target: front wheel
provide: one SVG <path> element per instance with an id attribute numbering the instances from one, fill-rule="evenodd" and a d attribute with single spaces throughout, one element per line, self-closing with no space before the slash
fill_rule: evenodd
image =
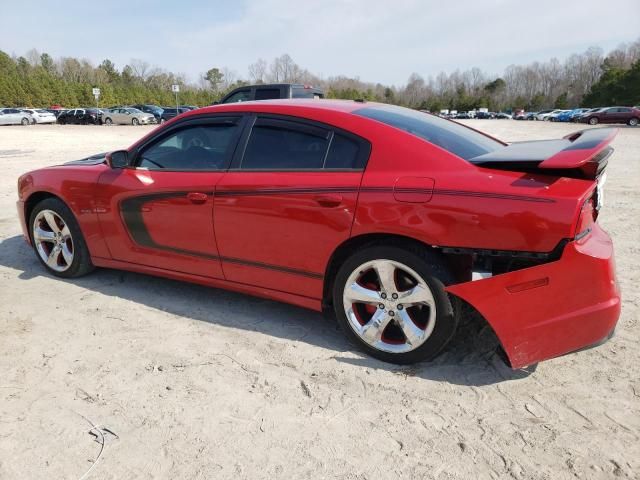
<path id="1" fill-rule="evenodd" d="M 139 125 L 139 122 L 137 118 L 133 118 L 132 121 L 132 125 L 135 126 Z"/>
<path id="2" fill-rule="evenodd" d="M 26 126 L 30 125 L 30 123 L 29 119 L 25 117 L 21 120 L 21 124 L 22 126 Z"/>
<path id="3" fill-rule="evenodd" d="M 104 124 L 110 126 L 108 125 L 112 125 L 112 123 L 113 123 L 111 118 L 107 118 L 104 120 Z"/>
<path id="4" fill-rule="evenodd" d="M 597 117 L 593 117 L 589 119 L 588 123 L 591 125 L 597 125 L 598 123 L 598 119 Z"/>
<path id="5" fill-rule="evenodd" d="M 48 271 L 56 276 L 69 278 L 82 276 L 94 269 L 90 255 L 79 226 L 71 210 L 60 200 L 56 198 L 47 198 L 36 205 L 31 214 L 29 221 L 32 244 L 37 256 Z"/>
<path id="6" fill-rule="evenodd" d="M 635 117 L 628 119 L 628 125 L 633 126 L 637 126 L 639 123 L 639 119 Z"/>
<path id="7" fill-rule="evenodd" d="M 432 359 L 444 348 L 456 330 L 458 319 L 444 285 L 453 282 L 452 277 L 438 256 L 428 251 L 406 249 L 394 246 L 372 246 L 356 253 L 347 259 L 338 272 L 333 291 L 333 302 L 338 321 L 348 338 L 371 356 L 390 363 L 405 364 Z"/>

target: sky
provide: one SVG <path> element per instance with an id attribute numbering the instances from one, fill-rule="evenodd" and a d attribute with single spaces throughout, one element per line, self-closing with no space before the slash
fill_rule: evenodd
<path id="1" fill-rule="evenodd" d="M 565 58 L 595 45 L 606 51 L 640 38 L 640 0 L 320 0 L 315 2 L 284 0 L 139 0 L 98 2 L 70 0 L 62 1 L 0 0 L 0 50 L 21 56 L 33 48 L 56 57 L 69 56 L 85 58 L 96 64 L 109 57 L 120 69 L 132 59 L 141 59 L 155 66 L 186 75 L 189 80 L 196 81 L 202 73 L 213 67 L 226 67 L 247 79 L 247 67 L 259 58 L 269 61 L 286 52 L 302 67 L 321 77 L 344 75 L 368 81 L 401 86 L 414 71 L 424 77 L 477 67 L 491 74 L 500 74 L 508 65 Z"/>

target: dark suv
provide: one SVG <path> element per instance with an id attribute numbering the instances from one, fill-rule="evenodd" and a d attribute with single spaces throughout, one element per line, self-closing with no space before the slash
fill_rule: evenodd
<path id="1" fill-rule="evenodd" d="M 179 108 L 163 107 L 163 111 L 160 117 L 160 123 L 163 123 L 183 113 L 190 111 L 188 108 L 180 107 Z"/>
<path id="2" fill-rule="evenodd" d="M 56 121 L 60 124 L 93 124 L 95 125 L 102 124 L 102 111 L 95 108 L 80 108 L 76 109 L 70 109 L 59 114 Z"/>
<path id="3" fill-rule="evenodd" d="M 625 123 L 632 126 L 637 126 L 640 121 L 640 109 L 632 107 L 610 107 L 608 108 L 603 108 L 596 111 L 590 111 L 582 115 L 579 119 L 580 122 L 595 125 L 599 123 Z"/>
<path id="4" fill-rule="evenodd" d="M 240 87 L 233 90 L 219 101 L 213 104 L 219 104 L 258 100 L 297 98 L 324 98 L 324 93 L 321 89 L 313 87 L 309 85 L 297 84 L 260 84 Z"/>

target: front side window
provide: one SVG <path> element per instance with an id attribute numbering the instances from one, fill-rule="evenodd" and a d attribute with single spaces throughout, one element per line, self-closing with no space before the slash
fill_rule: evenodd
<path id="1" fill-rule="evenodd" d="M 233 103 L 247 101 L 251 100 L 250 95 L 250 91 L 251 90 L 247 89 L 246 90 L 242 90 L 237 92 L 233 94 L 225 100 L 224 101 L 223 103 Z"/>
<path id="2" fill-rule="evenodd" d="M 258 118 L 254 125 L 248 140 L 241 165 L 242 169 L 276 170 L 303 169 L 322 169 L 329 144 L 329 131 L 321 128 L 283 120 L 263 119 Z"/>
<path id="3" fill-rule="evenodd" d="M 503 148 L 504 144 L 455 122 L 440 118 L 436 116 L 397 106 L 385 105 L 384 106 L 366 107 L 353 111 L 353 113 L 391 126 L 400 129 L 440 147 L 466 160 Z"/>
<path id="4" fill-rule="evenodd" d="M 235 144 L 235 140 L 239 126 L 233 121 L 189 126 L 174 132 L 143 150 L 140 156 L 138 166 L 153 170 L 167 169 L 172 170 L 208 170 L 206 171 L 226 169 L 230 152 Z"/>

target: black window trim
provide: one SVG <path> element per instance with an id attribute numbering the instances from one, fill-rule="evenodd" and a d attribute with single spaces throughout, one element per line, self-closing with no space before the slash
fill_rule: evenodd
<path id="1" fill-rule="evenodd" d="M 290 115 L 268 113 L 258 112 L 247 114 L 248 119 L 245 125 L 230 166 L 228 170 L 231 172 L 263 172 L 267 173 L 280 172 L 363 172 L 367 166 L 371 152 L 371 143 L 367 140 L 351 132 L 347 131 L 335 126 L 309 119 Z M 328 135 L 329 144 L 323 160 L 323 168 L 271 169 L 264 168 L 260 169 L 245 169 L 241 168 L 242 160 L 245 154 L 252 129 L 258 118 L 263 119 L 270 119 L 276 121 L 285 121 L 296 124 L 303 130 L 305 126 L 328 131 Z M 353 168 L 324 168 L 333 139 L 336 133 L 358 143 L 358 155 L 363 167 Z"/>
<path id="2" fill-rule="evenodd" d="M 229 167 L 238 147 L 240 139 L 244 130 L 246 121 L 245 115 L 229 113 L 226 112 L 223 114 L 200 116 L 196 118 L 188 118 L 175 123 L 158 134 L 144 142 L 135 149 L 129 167 L 130 168 L 156 172 L 188 172 L 211 173 L 222 173 L 228 171 Z M 224 164 L 219 169 L 182 169 L 148 168 L 139 166 L 142 152 L 147 148 L 165 139 L 174 133 L 190 126 L 213 125 L 225 124 L 223 123 L 233 124 L 239 127 L 235 135 L 231 140 L 232 146 L 227 153 Z"/>

